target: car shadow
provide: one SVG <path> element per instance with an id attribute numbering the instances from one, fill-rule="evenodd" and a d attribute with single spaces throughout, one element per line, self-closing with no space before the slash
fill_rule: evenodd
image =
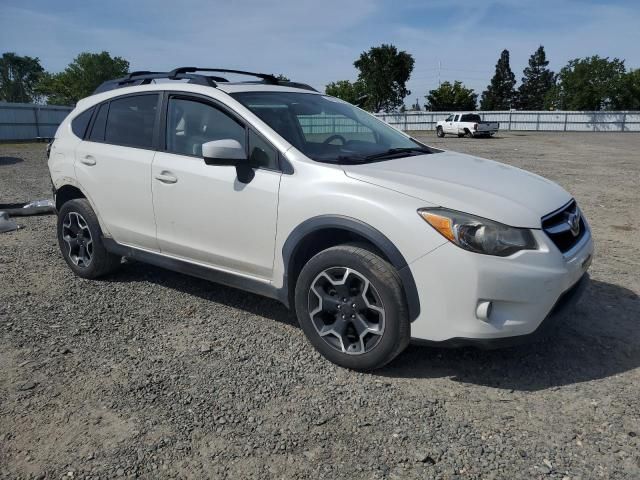
<path id="1" fill-rule="evenodd" d="M 521 391 L 534 391 L 605 378 L 640 367 L 640 298 L 631 290 L 609 283 L 591 280 L 573 315 L 559 326 L 554 336 L 542 341 L 499 350 L 484 350 L 470 347 L 453 349 L 410 345 L 407 350 L 382 369 L 375 371 L 371 375 L 393 378 L 425 379 L 447 377 L 457 382 Z M 213 302 L 241 310 L 292 326 L 299 327 L 295 316 L 277 301 L 239 290 L 138 262 L 127 261 L 118 273 L 103 280 L 121 283 L 147 281 Z"/>
<path id="2" fill-rule="evenodd" d="M 24 161 L 23 160 L 22 158 L 14 157 L 6 157 L 2 156 L 1 158 L 0 156 L 0 166 L 4 166 L 13 165 Z"/>
<path id="3" fill-rule="evenodd" d="M 118 283 L 137 282 L 146 281 L 212 302 L 235 308 L 279 322 L 298 327 L 297 319 L 283 304 L 275 300 L 209 281 L 183 274 L 140 262 L 126 260 L 122 266 L 117 272 L 102 279 L 102 281 Z"/>
<path id="4" fill-rule="evenodd" d="M 539 342 L 498 350 L 482 350 L 470 347 L 457 349 L 434 348 L 412 345 L 389 365 L 374 373 L 381 376 L 401 378 L 437 378 L 448 377 L 457 382 L 521 391 L 534 391 L 605 378 L 640 367 L 640 299 L 633 291 L 610 283 L 592 280 L 571 317 L 557 328 L 555 335 Z"/>

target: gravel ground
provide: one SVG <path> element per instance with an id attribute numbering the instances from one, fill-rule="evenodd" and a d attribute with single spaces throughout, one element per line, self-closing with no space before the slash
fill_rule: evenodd
<path id="1" fill-rule="evenodd" d="M 354 373 L 328 364 L 309 346 L 291 314 L 274 301 L 141 264 L 127 263 L 119 274 L 100 281 L 86 281 L 73 276 L 58 253 L 52 216 L 20 218 L 21 230 L 0 235 L 0 477 L 7 478 L 263 478 L 640 478 L 640 329 L 640 241 L 637 234 L 640 223 L 640 134 L 507 134 L 492 139 L 427 138 L 430 144 L 501 160 L 550 177 L 573 193 L 591 222 L 597 246 L 591 284 L 575 315 L 552 340 L 519 348 L 495 351 L 435 349 L 413 346 L 386 368 L 373 374 Z M 24 201 L 50 194 L 43 144 L 0 145 L 0 203 Z"/>

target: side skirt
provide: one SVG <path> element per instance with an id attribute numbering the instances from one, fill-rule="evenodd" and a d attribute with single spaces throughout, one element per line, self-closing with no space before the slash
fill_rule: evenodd
<path id="1" fill-rule="evenodd" d="M 261 282 L 256 280 L 192 263 L 160 254 L 122 245 L 110 238 L 103 237 L 102 241 L 105 247 L 110 253 L 139 261 L 180 273 L 192 276 L 274 299 L 279 301 L 289 308 L 287 296 L 282 289 L 277 288 L 268 283 Z"/>

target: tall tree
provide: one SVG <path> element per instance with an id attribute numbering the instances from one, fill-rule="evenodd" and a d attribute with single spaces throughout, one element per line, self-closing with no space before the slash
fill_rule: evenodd
<path id="1" fill-rule="evenodd" d="M 38 100 L 38 95 L 35 90 L 37 84 L 45 72 L 38 58 L 17 55 L 11 52 L 5 52 L 0 59 L 0 101 L 30 103 Z"/>
<path id="2" fill-rule="evenodd" d="M 510 59 L 509 50 L 503 50 L 497 63 L 495 73 L 490 84 L 482 94 L 479 107 L 483 110 L 508 110 L 515 106 L 515 90 L 514 88 L 516 83 L 515 76 L 510 67 Z"/>
<path id="3" fill-rule="evenodd" d="M 621 93 L 617 98 L 615 108 L 625 110 L 640 110 L 640 69 L 635 69 L 626 73 L 622 81 L 622 86 Z"/>
<path id="4" fill-rule="evenodd" d="M 452 85 L 448 80 L 444 82 L 436 89 L 430 90 L 428 95 L 425 96 L 427 102 L 426 109 L 433 111 L 447 111 L 476 110 L 477 95 L 472 89 L 466 88 L 462 82 L 456 80 Z"/>
<path id="5" fill-rule="evenodd" d="M 524 70 L 521 84 L 517 95 L 518 99 L 517 103 L 519 108 L 525 110 L 540 110 L 544 108 L 545 97 L 555 83 L 555 75 L 548 67 L 549 62 L 546 58 L 544 47 L 540 46 L 535 53 L 531 55 L 528 65 Z"/>
<path id="6" fill-rule="evenodd" d="M 123 76 L 129 71 L 129 62 L 121 57 L 112 57 L 107 51 L 99 53 L 82 52 L 66 68 L 63 72 L 45 76 L 38 87 L 39 91 L 46 96 L 48 104 L 72 105 L 82 98 L 91 95 L 96 88 L 104 81 Z"/>
<path id="7" fill-rule="evenodd" d="M 414 67 L 414 60 L 411 54 L 404 51 L 398 51 L 396 47 L 392 45 L 383 44 L 378 47 L 373 47 L 367 52 L 363 52 L 358 59 L 354 62 L 354 66 L 360 71 L 358 78 L 363 84 L 367 99 L 364 107 L 373 112 L 394 110 L 404 104 L 403 99 L 411 93 L 405 86 Z"/>
<path id="8" fill-rule="evenodd" d="M 547 107 L 571 110 L 596 110 L 621 108 L 625 98 L 624 89 L 626 74 L 626 68 L 623 60 L 597 57 L 598 55 L 569 61 L 567 65 L 562 68 L 558 76 L 558 84 L 547 100 Z"/>
<path id="9" fill-rule="evenodd" d="M 353 83 L 347 80 L 340 80 L 335 82 L 332 82 L 326 85 L 325 92 L 327 94 L 341 99 L 352 104 L 358 104 L 361 100 L 364 94 L 364 85 L 359 81 L 353 82 Z"/>

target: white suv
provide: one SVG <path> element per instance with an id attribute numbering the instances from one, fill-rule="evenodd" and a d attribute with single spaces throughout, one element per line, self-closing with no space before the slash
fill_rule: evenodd
<path id="1" fill-rule="evenodd" d="M 308 340 L 331 362 L 353 369 L 373 369 L 388 363 L 414 339 L 437 345 L 502 344 L 536 335 L 563 313 L 584 288 L 593 249 L 589 226 L 571 196 L 555 183 L 517 168 L 463 154 L 430 148 L 356 107 L 301 84 L 281 81 L 269 75 L 255 74 L 259 81 L 233 83 L 212 74 L 229 70 L 182 68 L 166 73 L 140 72 L 103 84 L 93 96 L 81 100 L 56 133 L 49 160 L 58 213 L 58 237 L 61 251 L 70 268 L 82 278 L 95 278 L 115 270 L 124 256 L 271 297 L 293 308 Z"/>

